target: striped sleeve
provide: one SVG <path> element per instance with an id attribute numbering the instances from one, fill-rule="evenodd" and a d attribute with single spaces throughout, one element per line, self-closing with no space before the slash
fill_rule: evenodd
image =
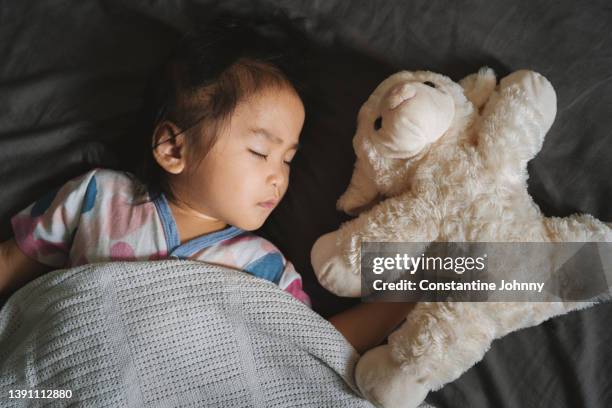
<path id="1" fill-rule="evenodd" d="M 309 296 L 303 291 L 302 284 L 302 280 L 301 276 L 295 269 L 293 265 L 290 261 L 286 261 L 286 263 L 282 274 L 280 278 L 279 285 L 280 288 L 290 293 L 294 297 L 299 300 L 303 303 L 310 307 L 312 306 Z"/>
<path id="2" fill-rule="evenodd" d="M 259 250 L 270 250 L 268 252 L 241 268 L 246 272 L 263 279 L 265 279 L 274 283 L 300 301 L 310 307 L 311 307 L 310 297 L 302 290 L 302 280 L 300 275 L 295 269 L 292 263 L 285 258 L 277 248 L 267 241 L 257 236 L 256 241 L 261 246 L 255 245 L 254 247 Z"/>

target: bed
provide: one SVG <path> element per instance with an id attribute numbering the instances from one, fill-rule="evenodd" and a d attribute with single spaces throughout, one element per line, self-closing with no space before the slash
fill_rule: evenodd
<path id="1" fill-rule="evenodd" d="M 336 228 L 349 217 L 335 210 L 335 202 L 349 182 L 355 157 L 351 145 L 357 111 L 374 87 L 389 74 L 401 69 L 427 69 L 443 73 L 457 80 L 487 64 L 500 76 L 524 67 L 543 73 L 553 84 L 558 94 L 558 115 L 539 155 L 529 164 L 529 191 L 546 216 L 562 216 L 585 211 L 604 221 L 612 222 L 612 44 L 612 8 L 607 2 L 533 1 L 446 2 L 442 1 L 294 1 L 228 1 L 223 8 L 244 12 L 271 13 L 280 8 L 319 45 L 310 62 L 316 76 L 306 108 L 307 118 L 301 141 L 303 147 L 295 159 L 287 195 L 259 233 L 274 242 L 301 273 L 315 310 L 325 317 L 345 309 L 359 300 L 337 298 L 318 285 L 310 264 L 309 251 L 317 237 Z M 87 1 L 74 2 L 25 0 L 1 5 L 0 80 L 0 240 L 10 237 L 9 217 L 48 190 L 95 166 L 123 169 L 130 161 L 148 76 L 169 52 L 182 31 L 197 24 L 206 24 L 218 9 L 217 1 Z M 612 329 L 609 324 L 612 304 L 608 303 L 558 318 L 495 341 L 483 360 L 454 382 L 428 396 L 427 401 L 437 407 L 612 407 Z"/>

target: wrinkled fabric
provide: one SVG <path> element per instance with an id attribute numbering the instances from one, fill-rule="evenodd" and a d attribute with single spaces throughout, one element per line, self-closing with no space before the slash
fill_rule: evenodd
<path id="1" fill-rule="evenodd" d="M 328 316 L 356 302 L 335 297 L 319 287 L 308 260 L 311 246 L 320 235 L 335 229 L 349 217 L 335 211 L 335 202 L 348 185 L 355 159 L 351 143 L 358 109 L 379 82 L 398 69 L 431 69 L 457 80 L 487 64 L 501 76 L 523 67 L 543 73 L 556 88 L 559 112 L 539 154 L 529 163 L 529 191 L 546 216 L 562 216 L 585 211 L 605 221 L 612 221 L 612 136 L 612 76 L 612 36 L 608 35 L 612 12 L 607 2 L 539 1 L 489 2 L 304 0 L 248 2 L 236 0 L 222 3 L 225 8 L 247 12 L 269 12 L 280 6 L 318 43 L 311 60 L 310 98 L 306 103 L 306 122 L 301 141 L 302 147 L 293 161 L 289 191 L 260 232 L 277 246 L 303 276 L 305 291 L 311 296 L 314 309 Z M 0 237 L 10 236 L 9 217 L 51 188 L 96 166 L 122 168 L 131 164 L 140 124 L 136 114 L 145 101 L 142 93 L 148 77 L 168 53 L 181 32 L 212 17 L 217 2 L 188 0 L 171 2 L 123 1 L 0 1 L 0 96 Z M 428 398 L 442 407 L 538 407 L 603 407 L 612 406 L 612 380 L 605 374 L 612 371 L 612 331 L 607 327 L 612 306 L 606 305 L 571 314 L 496 341 L 484 360 L 458 380 Z"/>
<path id="2" fill-rule="evenodd" d="M 172 261 L 99 263 L 50 272 L 24 286 L 13 295 L 0 312 L 0 407 L 62 406 L 115 407 L 304 407 L 373 407 L 356 392 L 353 376 L 354 365 L 359 356 L 354 349 L 330 323 L 271 283 L 228 268 L 202 262 L 171 260 Z M 73 393 L 65 399 L 7 398 L 10 390 L 69 390 Z"/>

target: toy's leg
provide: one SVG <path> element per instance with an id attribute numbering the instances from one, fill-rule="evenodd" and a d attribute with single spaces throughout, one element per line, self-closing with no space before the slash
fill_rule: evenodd
<path id="1" fill-rule="evenodd" d="M 362 242 L 418 242 L 429 243 L 437 237 L 439 221 L 434 218 L 436 213 L 432 210 L 433 204 L 423 200 L 414 198 L 411 192 L 390 198 L 378 204 L 370 210 L 361 214 L 357 218 L 343 224 L 339 230 L 321 236 L 315 243 L 311 252 L 311 261 L 316 275 L 320 283 L 326 288 L 337 295 L 356 297 L 361 295 L 360 252 Z"/>
<path id="2" fill-rule="evenodd" d="M 602 222 L 589 214 L 574 214 L 565 218 L 553 217 L 548 217 L 544 219 L 544 224 L 547 230 L 550 240 L 554 242 L 612 242 L 612 229 L 609 223 Z"/>
<path id="3" fill-rule="evenodd" d="M 401 365 L 392 358 L 392 353 L 390 345 L 383 345 L 368 351 L 357 363 L 355 371 L 355 378 L 357 386 L 365 398 L 379 406 L 387 408 L 398 408 L 417 407 L 425 399 L 430 389 L 424 384 L 414 380 L 410 373 L 402 370 Z"/>
<path id="4" fill-rule="evenodd" d="M 356 370 L 356 381 L 363 394 L 385 406 L 411 408 L 417 407 L 430 390 L 434 391 L 455 380 L 471 367 L 483 358 L 494 340 L 519 329 L 536 325 L 552 317 L 568 311 L 561 302 L 552 303 L 542 302 L 533 303 L 519 302 L 439 303 L 421 303 L 409 314 L 405 323 L 389 337 L 389 344 L 369 350 L 358 363 Z M 402 400 L 407 401 L 402 405 L 398 402 Z"/>
<path id="5" fill-rule="evenodd" d="M 566 218 L 551 217 L 544 219 L 544 225 L 552 242 L 568 242 L 563 248 L 558 250 L 553 275 L 549 278 L 556 289 L 555 294 L 568 301 L 574 299 L 582 302 L 567 305 L 573 309 L 585 307 L 585 302 L 608 300 L 612 294 L 609 287 L 612 281 L 612 228 L 606 223 L 602 222 L 588 214 L 574 214 Z"/>
<path id="6" fill-rule="evenodd" d="M 521 70 L 504 77 L 500 82 L 498 91 L 493 95 L 485 107 L 483 113 L 478 138 L 478 148 L 487 163 L 498 168 L 508 165 L 521 170 L 525 168 L 527 162 L 535 156 L 541 148 L 545 135 L 553 123 L 556 113 L 556 94 L 551 84 L 544 76 L 532 71 Z"/>
<path id="7" fill-rule="evenodd" d="M 467 369 L 480 360 L 497 334 L 498 324 L 486 310 L 490 305 L 483 303 L 466 303 L 424 302 L 418 304 L 401 327 L 389 336 L 389 344 L 369 350 L 358 362 L 355 375 L 357 384 L 362 392 L 371 400 L 384 406 L 394 407 L 415 408 L 426 396 L 430 390 L 438 389 L 444 384 L 455 379 Z"/>

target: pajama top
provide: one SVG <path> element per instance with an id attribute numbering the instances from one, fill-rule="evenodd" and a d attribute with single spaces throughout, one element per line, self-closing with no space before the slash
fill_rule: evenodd
<path id="1" fill-rule="evenodd" d="M 124 172 L 97 168 L 69 181 L 58 189 L 47 194 L 12 217 L 11 221 L 17 245 L 25 254 L 41 263 L 58 268 L 66 268 L 96 262 L 157 260 L 171 258 L 198 260 L 236 269 L 273 282 L 307 305 L 311 305 L 309 297 L 302 289 L 301 277 L 292 265 L 273 244 L 263 238 L 233 226 L 180 243 L 177 227 L 166 198 L 163 193 L 153 200 L 134 205 L 134 181 Z"/>

